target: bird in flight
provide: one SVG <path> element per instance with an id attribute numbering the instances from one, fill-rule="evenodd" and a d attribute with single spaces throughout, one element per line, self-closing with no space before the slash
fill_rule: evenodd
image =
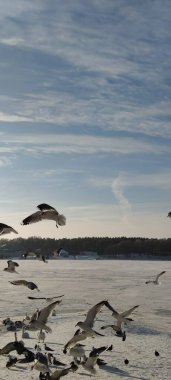
<path id="1" fill-rule="evenodd" d="M 78 326 L 84 331 L 88 332 L 92 334 L 92 336 L 96 336 L 98 335 L 103 336 L 103 335 L 99 333 L 94 330 L 93 329 L 94 322 L 97 314 L 101 309 L 104 305 L 108 307 L 108 301 L 104 300 L 105 301 L 102 301 L 93 306 L 87 313 L 85 320 L 82 323 L 81 321 L 76 324 L 76 326 Z"/>
<path id="2" fill-rule="evenodd" d="M 23 254 L 22 253 L 22 257 L 26 258 L 25 259 L 30 256 L 32 257 L 36 257 L 37 259 L 41 260 L 46 263 L 48 263 L 48 261 L 47 261 L 45 256 L 41 253 L 41 249 L 37 249 L 34 251 L 28 251 Z"/>
<path id="3" fill-rule="evenodd" d="M 43 203 L 37 206 L 37 207 L 39 211 L 37 211 L 24 219 L 21 224 L 24 225 L 33 224 L 31 223 L 36 223 L 43 220 L 52 220 L 56 222 L 56 227 L 60 226 L 64 226 L 66 223 L 66 218 L 63 214 L 59 214 L 59 212 L 53 207 L 47 204 Z"/>
<path id="4" fill-rule="evenodd" d="M 53 300 L 54 299 L 59 298 L 65 296 L 63 295 L 58 295 L 60 296 L 48 297 L 36 297 L 28 296 L 28 299 L 32 299 L 31 300 L 35 299 L 39 299 L 46 300 L 46 302 L 52 302 Z"/>
<path id="5" fill-rule="evenodd" d="M 11 273 L 19 273 L 14 269 L 19 266 L 19 264 L 11 260 L 9 260 L 7 261 L 8 267 L 4 268 L 4 271 Z"/>
<path id="6" fill-rule="evenodd" d="M 39 311 L 39 310 L 36 312 L 34 318 L 33 316 L 27 325 L 28 329 L 33 330 L 44 330 L 47 332 L 52 332 L 51 328 L 46 325 L 46 323 L 51 312 L 56 306 L 62 302 L 61 299 L 50 304 L 44 308 Z"/>
<path id="7" fill-rule="evenodd" d="M 11 284 L 19 286 L 25 286 L 32 290 L 36 289 L 38 292 L 39 290 L 36 284 L 32 282 L 24 280 L 17 280 L 15 281 L 9 281 Z"/>
<path id="8" fill-rule="evenodd" d="M 18 232 L 10 226 L 3 223 L 0 223 L 0 235 L 9 234 L 7 233 L 15 232 L 13 233 L 18 234 Z"/>
<path id="9" fill-rule="evenodd" d="M 148 280 L 145 282 L 146 284 L 153 283 L 155 285 L 159 285 L 159 277 L 167 272 L 165 271 L 163 271 L 159 273 L 154 280 Z"/>

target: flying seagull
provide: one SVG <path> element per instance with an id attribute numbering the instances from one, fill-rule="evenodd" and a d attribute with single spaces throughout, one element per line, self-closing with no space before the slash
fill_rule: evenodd
<path id="1" fill-rule="evenodd" d="M 31 300 L 35 299 L 39 299 L 46 300 L 46 302 L 52 302 L 54 299 L 59 298 L 65 296 L 63 295 L 58 295 L 60 296 L 48 297 L 38 297 L 28 296 L 28 299 L 32 299 Z"/>
<path id="2" fill-rule="evenodd" d="M 46 323 L 51 312 L 56 306 L 56 305 L 61 303 L 63 301 L 59 300 L 52 303 L 46 307 L 42 309 L 36 313 L 34 319 L 32 315 L 32 317 L 28 324 L 27 323 L 27 328 L 31 330 L 44 330 L 47 332 L 52 332 L 51 328 L 46 325 Z"/>
<path id="3" fill-rule="evenodd" d="M 68 349 L 75 347 L 77 343 L 90 337 L 92 337 L 92 333 L 90 332 L 84 331 L 80 332 L 80 328 L 79 330 L 77 330 L 73 337 L 65 344 L 63 351 L 64 354 L 66 354 Z"/>
<path id="4" fill-rule="evenodd" d="M 4 271 L 12 273 L 19 273 L 17 272 L 16 272 L 15 268 L 19 266 L 19 264 L 11 260 L 9 260 L 7 261 L 8 267 L 3 269 L 5 270 Z"/>
<path id="5" fill-rule="evenodd" d="M 28 251 L 23 254 L 22 253 L 22 257 L 26 258 L 25 259 L 30 256 L 33 257 L 35 257 L 40 260 L 46 263 L 48 263 L 48 261 L 46 259 L 45 255 L 42 254 L 40 249 L 36 249 L 35 251 Z"/>
<path id="6" fill-rule="evenodd" d="M 102 301 L 93 306 L 88 312 L 84 321 L 82 322 L 80 321 L 75 325 L 78 326 L 83 330 L 92 334 L 92 336 L 96 336 L 98 335 L 103 336 L 103 335 L 99 333 L 92 329 L 94 324 L 95 318 L 97 314 L 101 310 L 102 306 L 107 305 L 105 304 L 109 302 L 105 300 L 106 301 Z"/>
<path id="7" fill-rule="evenodd" d="M 165 271 L 163 271 L 159 273 L 154 280 L 147 280 L 145 283 L 147 284 L 152 283 L 156 285 L 159 285 L 159 277 L 167 272 Z"/>
<path id="8" fill-rule="evenodd" d="M 32 282 L 24 280 L 17 280 L 15 281 L 9 281 L 11 284 L 19 286 L 25 286 L 32 290 L 36 289 L 38 292 L 39 290 L 36 284 Z"/>
<path id="9" fill-rule="evenodd" d="M 122 331 L 121 329 L 122 323 L 127 323 L 127 321 L 132 321 L 132 319 L 131 318 L 127 318 L 135 309 L 139 307 L 139 305 L 137 305 L 129 309 L 128 310 L 121 313 L 118 313 L 110 304 L 110 308 L 113 312 L 112 313 L 113 317 L 117 319 L 117 323 L 115 327 L 115 325 L 109 326 L 111 327 L 115 330 L 117 334 L 120 334 L 120 332 L 122 337 Z M 103 326 L 103 330 L 105 327 L 106 326 Z M 107 327 L 109 327 L 108 325 Z"/>
<path id="10" fill-rule="evenodd" d="M 56 222 L 56 227 L 60 226 L 64 226 L 66 223 L 66 218 L 63 214 L 59 214 L 57 210 L 51 206 L 47 204 L 44 203 L 39 205 L 36 207 L 40 210 L 30 215 L 23 220 L 21 224 L 24 225 L 33 224 L 31 223 L 36 223 L 43 220 L 52 220 Z"/>
<path id="11" fill-rule="evenodd" d="M 18 234 L 18 232 L 10 226 L 7 225 L 3 223 L 0 223 L 0 235 L 9 234 L 7 233 L 15 232 L 13 233 Z"/>

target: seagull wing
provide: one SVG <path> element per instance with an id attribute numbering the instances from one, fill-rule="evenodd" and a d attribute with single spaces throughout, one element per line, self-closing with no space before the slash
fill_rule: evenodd
<path id="1" fill-rule="evenodd" d="M 61 300 L 59 301 L 59 300 L 52 303 L 46 307 L 42 309 L 39 311 L 37 321 L 41 322 L 46 323 L 49 316 L 51 312 L 56 306 L 58 304 L 62 302 Z"/>
<path id="2" fill-rule="evenodd" d="M 40 211 L 38 211 L 34 213 L 24 219 L 21 224 L 24 225 L 33 224 L 31 223 L 36 223 L 42 220 L 42 212 Z"/>
<path id="3" fill-rule="evenodd" d="M 17 280 L 13 281 L 9 281 L 11 284 L 16 285 L 20 285 L 27 286 L 28 282 L 25 280 Z"/>
<path id="4" fill-rule="evenodd" d="M 57 210 L 53 207 L 45 203 L 41 203 L 43 204 L 40 204 L 36 207 L 41 211 L 53 210 L 55 211 Z"/>
<path id="5" fill-rule="evenodd" d="M 65 354 L 67 349 L 72 347 L 75 346 L 77 342 L 84 340 L 90 336 L 90 334 L 88 332 L 85 331 L 81 332 L 79 335 L 79 333 L 75 335 L 68 341 L 64 347 L 64 351 L 63 351 Z"/>
<path id="6" fill-rule="evenodd" d="M 8 268 L 13 270 L 14 268 L 19 266 L 19 264 L 15 262 L 11 261 L 13 260 L 8 260 L 7 262 L 8 264 Z"/>
<path id="7" fill-rule="evenodd" d="M 94 320 L 97 314 L 101 309 L 103 305 L 104 305 L 106 301 L 102 301 L 92 307 L 88 312 L 86 316 L 86 318 L 84 322 L 91 328 L 92 328 L 94 324 Z"/>
<path id="8" fill-rule="evenodd" d="M 126 317 L 130 315 L 138 306 L 139 308 L 139 305 L 137 305 L 124 312 L 119 315 L 122 317 Z"/>
<path id="9" fill-rule="evenodd" d="M 163 271 L 159 273 L 156 277 L 155 281 L 157 281 L 161 275 L 165 274 L 166 272 L 167 271 Z"/>
<path id="10" fill-rule="evenodd" d="M 9 343 L 5 345 L 1 350 L 0 348 L 0 355 L 2 355 L 9 354 L 10 352 L 15 350 L 16 349 L 15 342 L 9 342 Z"/>

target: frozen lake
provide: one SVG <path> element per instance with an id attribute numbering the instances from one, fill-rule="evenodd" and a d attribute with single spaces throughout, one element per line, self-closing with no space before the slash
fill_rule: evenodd
<path id="1" fill-rule="evenodd" d="M 19 260 L 18 274 L 12 274 L 2 271 L 6 265 L 6 260 L 0 260 L 0 316 L 1 321 L 9 316 L 12 320 L 22 319 L 26 312 L 30 315 L 38 308 L 44 308 L 47 304 L 44 300 L 36 300 L 32 301 L 26 298 L 30 295 L 37 297 L 46 296 L 65 295 L 61 304 L 57 309 L 57 315 L 49 318 L 48 324 L 52 329 L 52 333 L 46 335 L 46 343 L 55 349 L 55 356 L 69 365 L 72 359 L 69 355 L 63 355 L 63 347 L 72 336 L 76 330 L 75 326 L 78 321 L 83 321 L 88 310 L 94 305 L 107 298 L 115 310 L 121 312 L 135 305 L 140 305 L 132 315 L 134 320 L 126 327 L 127 337 L 125 342 L 118 338 L 110 328 L 103 331 L 105 337 L 90 338 L 84 341 L 87 356 L 93 346 L 97 347 L 113 344 L 113 351 L 100 355 L 108 364 L 102 368 L 97 369 L 97 379 L 153 380 L 169 380 L 171 376 L 171 361 L 170 357 L 171 347 L 171 299 L 170 295 L 171 285 L 171 261 L 153 261 L 81 260 L 49 260 L 48 264 L 35 260 Z M 31 365 L 16 365 L 9 370 L 5 368 L 7 358 L 0 355 L 1 378 L 17 380 L 22 379 L 39 379 L 39 372 L 35 370 L 30 370 Z M 94 329 L 100 332 L 101 325 L 116 323 L 109 310 L 103 308 L 101 313 L 97 317 Z M 24 279 L 35 282 L 39 286 L 40 292 L 32 291 L 25 287 L 16 287 L 8 282 L 16 279 Z M 87 379 L 91 376 L 80 366 L 76 373 L 67 375 L 66 379 Z M 152 284 L 146 285 L 144 281 L 154 278 L 156 274 L 164 270 L 167 272 L 161 277 L 161 285 L 157 286 Z M 37 342 L 37 332 L 30 332 L 30 339 L 24 339 L 25 346 L 32 350 Z M 14 340 L 14 332 L 1 333 L 1 348 L 7 343 Z M 160 353 L 157 358 L 154 353 L 156 349 Z M 124 361 L 127 357 L 129 364 L 125 365 Z M 22 338 L 20 332 L 18 339 Z"/>

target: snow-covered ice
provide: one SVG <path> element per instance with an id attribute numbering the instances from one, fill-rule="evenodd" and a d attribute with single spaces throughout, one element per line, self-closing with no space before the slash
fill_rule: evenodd
<path id="1" fill-rule="evenodd" d="M 1 325 L 3 319 L 9 317 L 13 320 L 20 320 L 24 317 L 26 312 L 30 315 L 38 308 L 43 308 L 48 304 L 44 300 L 29 300 L 27 296 L 52 296 L 64 294 L 61 304 L 56 308 L 57 312 L 56 316 L 50 316 L 47 324 L 52 328 L 52 332 L 46 335 L 46 344 L 55 349 L 54 353 L 57 359 L 69 365 L 73 357 L 63 354 L 63 347 L 73 335 L 77 328 L 76 323 L 81 320 L 83 321 L 88 310 L 94 305 L 107 298 L 115 310 L 121 312 L 135 305 L 140 305 L 132 315 L 133 321 L 126 326 L 127 338 L 124 343 L 111 329 L 99 330 L 102 325 L 116 322 L 107 308 L 103 307 L 102 312 L 98 314 L 95 323 L 95 330 L 104 333 L 105 337 L 89 338 L 84 341 L 86 353 L 88 354 L 93 346 L 98 347 L 105 345 L 113 345 L 113 351 L 104 352 L 100 357 L 108 363 L 102 368 L 97 368 L 96 379 L 151 380 L 169 380 L 171 376 L 171 326 L 170 322 L 171 314 L 171 262 L 167 261 L 87 260 L 49 260 L 48 264 L 35 260 L 14 260 L 19 263 L 18 274 L 5 272 L 6 260 L 0 260 L 0 315 Z M 10 369 L 5 368 L 7 357 L 0 355 L 0 380 L 27 380 L 39 378 L 39 372 L 35 370 L 31 371 L 31 364 L 18 364 Z M 24 279 L 35 282 L 39 286 L 40 292 L 32 291 L 25 287 L 14 286 L 8 282 L 16 279 Z M 68 374 L 65 379 L 88 379 L 91 375 L 80 366 L 77 372 Z M 14 332 L 4 332 L 1 327 L 1 335 L 0 348 L 9 342 L 14 340 Z M 152 278 L 163 269 L 167 271 L 161 278 L 161 285 L 145 284 L 146 280 Z M 25 346 L 33 350 L 37 340 L 37 332 L 29 332 L 31 339 L 24 339 Z M 128 365 L 123 362 L 126 358 L 130 361 Z M 159 352 L 159 356 L 155 357 L 155 350 Z M 21 339 L 21 332 L 18 332 L 18 339 Z M 16 351 L 10 354 L 16 356 Z M 56 368 L 52 366 L 52 371 Z"/>

